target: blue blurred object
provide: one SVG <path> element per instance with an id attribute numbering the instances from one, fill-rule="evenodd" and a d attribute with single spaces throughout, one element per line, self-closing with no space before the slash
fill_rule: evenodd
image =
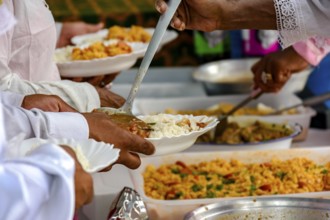
<path id="1" fill-rule="evenodd" d="M 319 95 L 328 92 L 330 92 L 330 55 L 329 53 L 315 69 L 311 74 L 307 82 L 307 86 L 308 90 L 314 94 L 312 95 Z M 330 100 L 325 102 L 324 103 L 325 107 L 330 110 Z"/>
<path id="2" fill-rule="evenodd" d="M 229 31 L 230 41 L 230 57 L 234 59 L 236 58 L 242 58 L 243 54 L 243 48 L 242 34 L 241 30 L 231 30 L 233 31 Z"/>

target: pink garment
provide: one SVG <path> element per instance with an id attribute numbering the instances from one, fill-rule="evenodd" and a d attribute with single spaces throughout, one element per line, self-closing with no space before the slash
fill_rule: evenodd
<path id="1" fill-rule="evenodd" d="M 293 47 L 296 51 L 299 54 L 308 62 L 312 65 L 317 66 L 321 61 L 330 51 L 330 38 L 314 37 L 311 38 L 307 40 L 298 42 L 293 45 Z"/>

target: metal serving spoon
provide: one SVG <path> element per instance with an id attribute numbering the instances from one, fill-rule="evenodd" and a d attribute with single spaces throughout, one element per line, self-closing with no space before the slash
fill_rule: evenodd
<path id="1" fill-rule="evenodd" d="M 108 113 L 113 111 L 113 114 L 125 114 L 132 115 L 132 105 L 140 86 L 143 79 L 157 50 L 170 22 L 174 15 L 178 7 L 182 0 L 169 0 L 167 9 L 165 13 L 160 16 L 152 37 L 150 41 L 143 59 L 138 71 L 136 77 L 126 101 L 122 107 L 118 109 L 112 108 L 106 108 Z"/>
<path id="2" fill-rule="evenodd" d="M 216 125 L 215 133 L 213 138 L 213 142 L 217 143 L 217 140 L 222 134 L 226 128 L 228 124 L 228 117 L 232 115 L 237 111 L 248 104 L 250 102 L 255 99 L 259 98 L 263 93 L 264 92 L 260 89 L 256 89 L 258 90 L 253 91 L 248 97 L 243 100 L 238 104 L 231 110 L 225 115 L 220 115 L 217 119 L 221 122 Z"/>

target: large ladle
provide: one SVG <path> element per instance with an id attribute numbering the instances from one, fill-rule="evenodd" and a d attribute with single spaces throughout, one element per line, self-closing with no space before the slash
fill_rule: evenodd
<path id="1" fill-rule="evenodd" d="M 171 20 L 173 17 L 181 1 L 182 0 L 169 0 L 168 3 L 166 12 L 160 16 L 157 24 L 142 61 L 131 89 L 127 99 L 125 103 L 122 107 L 118 109 L 112 108 L 107 108 L 108 115 L 112 111 L 114 114 L 123 114 L 132 115 L 132 105 L 140 86 L 143 79 L 147 72 L 151 62 L 169 25 Z"/>

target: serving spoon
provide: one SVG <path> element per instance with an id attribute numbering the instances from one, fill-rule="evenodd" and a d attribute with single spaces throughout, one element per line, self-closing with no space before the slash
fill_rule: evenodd
<path id="1" fill-rule="evenodd" d="M 132 86 L 127 99 L 123 106 L 117 109 L 113 108 L 104 108 L 108 113 L 117 114 L 125 114 L 130 115 L 134 117 L 132 113 L 132 105 L 141 84 L 141 83 L 147 72 L 151 62 L 158 48 L 170 22 L 174 15 L 178 7 L 182 0 L 169 0 L 167 4 L 167 9 L 165 13 L 161 15 L 159 19 L 157 24 L 142 61 L 138 71 L 134 82 Z M 99 109 L 102 111 L 103 108 Z"/>
<path id="2" fill-rule="evenodd" d="M 244 99 L 231 110 L 224 115 L 220 115 L 218 118 L 219 122 L 216 127 L 215 132 L 213 139 L 213 143 L 217 143 L 218 136 L 219 137 L 220 137 L 226 128 L 228 124 L 228 117 L 232 115 L 237 111 L 248 104 L 250 102 L 255 99 L 259 98 L 263 93 L 264 92 L 260 89 L 256 89 L 258 90 L 253 91 L 249 96 Z"/>

